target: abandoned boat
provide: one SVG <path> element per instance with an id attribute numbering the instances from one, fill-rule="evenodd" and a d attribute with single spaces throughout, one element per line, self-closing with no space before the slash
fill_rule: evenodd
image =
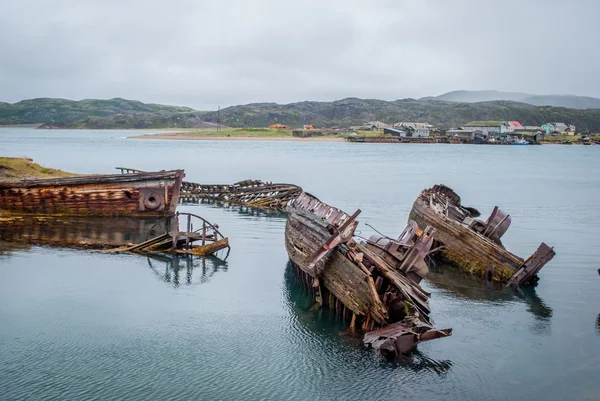
<path id="1" fill-rule="evenodd" d="M 185 175 L 183 170 L 145 172 L 130 174 L 98 175 L 85 175 L 62 178 L 24 180 L 16 182 L 0 182 L 0 209 L 17 213 L 55 215 L 60 214 L 92 216 L 104 216 L 167 215 L 175 212 L 178 204 L 181 186 Z"/>
<path id="2" fill-rule="evenodd" d="M 240 205 L 245 205 L 268 210 L 285 210 L 288 203 L 302 192 L 302 188 L 292 184 L 266 182 L 259 180 L 245 180 L 230 184 L 206 184 L 184 181 L 181 186 L 181 198 L 183 202 L 190 203 L 197 203 L 202 200 L 206 199 L 229 204 Z M 139 173 L 144 171 L 127 167 L 115 167 L 123 174 Z"/>
<path id="3" fill-rule="evenodd" d="M 555 255 L 554 249 L 542 242 L 535 253 L 525 260 L 505 249 L 500 239 L 511 225 L 511 217 L 496 206 L 486 222 L 476 219 L 480 214 L 476 209 L 462 206 L 460 197 L 450 188 L 444 185 L 436 185 L 432 188 L 423 190 L 414 203 L 408 219 L 415 221 L 421 227 L 431 226 L 436 228 L 436 241 L 440 246 L 438 256 L 466 271 L 491 280 L 495 280 L 517 286 L 534 283 L 537 279 L 537 274 Z"/>
<path id="4" fill-rule="evenodd" d="M 429 294 L 420 287 L 419 282 L 426 274 L 428 269 L 425 258 L 431 250 L 435 230 L 430 228 L 421 231 L 415 222 L 409 224 L 397 240 L 381 236 L 374 236 L 359 244 L 353 237 L 360 209 L 351 215 L 326 204 L 309 194 L 303 192 L 289 203 L 285 234 L 285 245 L 296 276 L 315 297 L 317 305 L 334 309 L 343 320 L 350 319 L 349 328 L 351 332 L 360 329 L 365 332 L 364 343 L 376 349 L 383 356 L 393 358 L 410 350 L 419 342 L 450 335 L 452 329 L 436 330 L 429 316 L 430 311 L 428 302 Z"/>
<path id="5" fill-rule="evenodd" d="M 190 255 L 203 256 L 212 255 L 224 249 L 230 249 L 228 238 L 223 235 L 219 230 L 218 225 L 211 223 L 199 215 L 188 213 L 177 212 L 158 221 L 149 229 L 145 241 L 128 246 L 112 249 L 108 251 L 116 253 L 123 252 L 146 253 L 144 254 L 161 253 L 186 254 Z M 181 231 L 180 222 L 180 217 L 185 217 L 185 231 Z M 193 228 L 196 223 L 196 229 Z"/>

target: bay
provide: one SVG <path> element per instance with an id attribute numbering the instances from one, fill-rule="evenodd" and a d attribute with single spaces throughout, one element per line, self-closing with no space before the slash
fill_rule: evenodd
<path id="1" fill-rule="evenodd" d="M 309 311 L 310 301 L 292 279 L 283 242 L 285 217 L 274 214 L 250 214 L 235 207 L 219 208 L 209 205 L 181 205 L 180 210 L 197 213 L 216 223 L 230 239 L 232 249 L 226 263 L 197 260 L 172 270 L 164 262 L 132 255 L 108 255 L 46 247 L 16 249 L 0 255 L 0 399 L 135 399 L 362 400 L 372 399 L 531 400 L 596 400 L 600 398 L 600 305 L 598 249 L 600 238 L 600 146 L 502 146 L 221 141 L 169 141 L 129 139 L 136 131 L 53 131 L 0 128 L 0 156 L 29 156 L 42 165 L 79 173 L 114 173 L 116 165 L 147 170 L 184 168 L 188 180 L 204 183 L 230 183 L 249 178 L 297 184 L 324 201 L 350 212 L 360 208 L 360 236 L 372 234 L 366 222 L 390 236 L 398 235 L 404 227 L 413 201 L 422 189 L 443 182 L 460 194 L 464 204 L 478 208 L 485 217 L 496 203 L 511 215 L 513 223 L 502 241 L 510 251 L 526 257 L 543 241 L 556 247 L 557 256 L 541 271 L 538 287 L 518 294 L 495 290 L 452 270 L 436 269 L 423 285 L 431 294 L 432 316 L 439 327 L 454 327 L 452 337 L 422 344 L 408 360 L 388 364 L 361 347 L 358 340 L 341 335 L 342 327 L 323 314 Z"/>

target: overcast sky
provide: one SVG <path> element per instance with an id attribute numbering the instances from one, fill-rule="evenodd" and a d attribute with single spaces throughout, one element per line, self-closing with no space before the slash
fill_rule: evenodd
<path id="1" fill-rule="evenodd" d="M 600 30 L 597 26 L 600 10 L 599 0 L 193 0 L 1 0 L 0 5 L 0 101 L 14 102 L 33 97 L 60 97 L 72 99 L 121 97 L 159 103 L 185 105 L 200 109 L 263 101 L 284 103 L 306 100 L 333 100 L 349 97 L 378 98 L 387 100 L 434 95 L 457 89 L 492 89 L 543 94 L 567 93 L 600 97 Z"/>

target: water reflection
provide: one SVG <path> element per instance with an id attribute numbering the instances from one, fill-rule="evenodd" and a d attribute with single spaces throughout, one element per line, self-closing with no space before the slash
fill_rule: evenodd
<path id="1" fill-rule="evenodd" d="M 17 243 L 8 242 L 0 240 L 0 256 L 9 256 L 15 251 L 22 250 L 26 250 L 31 248 L 31 245 L 27 244 Z"/>
<path id="2" fill-rule="evenodd" d="M 526 304 L 527 309 L 535 318 L 532 324 L 528 329 L 535 334 L 543 334 L 548 335 L 551 331 L 551 319 L 554 311 L 537 295 L 534 287 L 530 287 L 513 289 L 504 286 L 498 282 L 485 280 L 478 277 L 466 274 L 460 271 L 455 267 L 443 264 L 438 264 L 435 266 L 431 267 L 426 280 L 434 286 L 451 292 L 472 301 L 481 302 L 493 302 L 498 303 L 520 301 Z"/>
<path id="3" fill-rule="evenodd" d="M 150 233 L 150 228 L 160 219 L 156 217 L 117 217 L 97 218 L 75 217 L 55 217 L 23 216 L 2 224 L 0 228 L 0 238 L 11 246 L 17 249 L 25 244 L 34 245 L 47 245 L 68 247 L 100 248 L 121 246 L 126 244 L 143 242 L 150 236 L 166 231 L 166 223 L 156 225 Z"/>
<path id="4" fill-rule="evenodd" d="M 199 205 L 211 207 L 217 209 L 223 209 L 230 212 L 238 213 L 245 216 L 254 217 L 266 217 L 270 219 L 284 220 L 288 217 L 284 211 L 263 209 L 245 205 L 235 205 L 213 199 L 195 198 L 189 198 L 181 199 L 180 204 L 186 206 L 197 206 Z"/>
<path id="5" fill-rule="evenodd" d="M 227 271 L 228 265 L 226 261 L 228 254 L 221 258 L 214 256 L 200 257 L 191 255 L 167 254 L 154 254 L 148 256 L 148 264 L 150 268 L 160 280 L 168 283 L 172 283 L 174 287 L 178 287 L 183 284 L 188 286 L 201 284 L 209 281 L 214 274 L 220 271 Z"/>
<path id="6" fill-rule="evenodd" d="M 346 343 L 362 353 L 374 355 L 372 351 L 362 347 L 362 336 L 349 336 L 346 331 L 350 321 L 344 321 L 342 316 L 336 316 L 336 311 L 325 308 L 314 310 L 314 298 L 296 279 L 291 263 L 288 260 L 284 274 L 284 291 L 288 306 L 303 329 L 320 338 L 318 342 L 321 345 L 330 341 L 336 348 L 340 346 L 340 342 Z M 387 361 L 381 360 L 381 364 L 418 372 L 426 370 L 439 374 L 445 374 L 452 368 L 452 362 L 448 360 L 437 361 L 426 356 L 416 348 L 410 354 L 391 364 Z"/>

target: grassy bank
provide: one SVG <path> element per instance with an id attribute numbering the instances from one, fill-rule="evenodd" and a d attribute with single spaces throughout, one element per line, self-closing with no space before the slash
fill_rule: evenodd
<path id="1" fill-rule="evenodd" d="M 577 142 L 581 140 L 582 136 L 580 135 L 557 135 L 555 136 L 546 136 L 543 142 L 552 143 L 557 143 L 555 142 L 561 143 L 564 141 L 573 142 Z M 589 138 L 591 142 L 593 142 L 600 141 L 600 135 L 588 135 L 587 137 Z"/>
<path id="2" fill-rule="evenodd" d="M 24 179 L 47 178 L 51 178 L 73 176 L 74 174 L 55 169 L 44 167 L 32 161 L 34 160 L 27 158 L 22 158 L 0 157 L 0 181 L 12 181 Z"/>

